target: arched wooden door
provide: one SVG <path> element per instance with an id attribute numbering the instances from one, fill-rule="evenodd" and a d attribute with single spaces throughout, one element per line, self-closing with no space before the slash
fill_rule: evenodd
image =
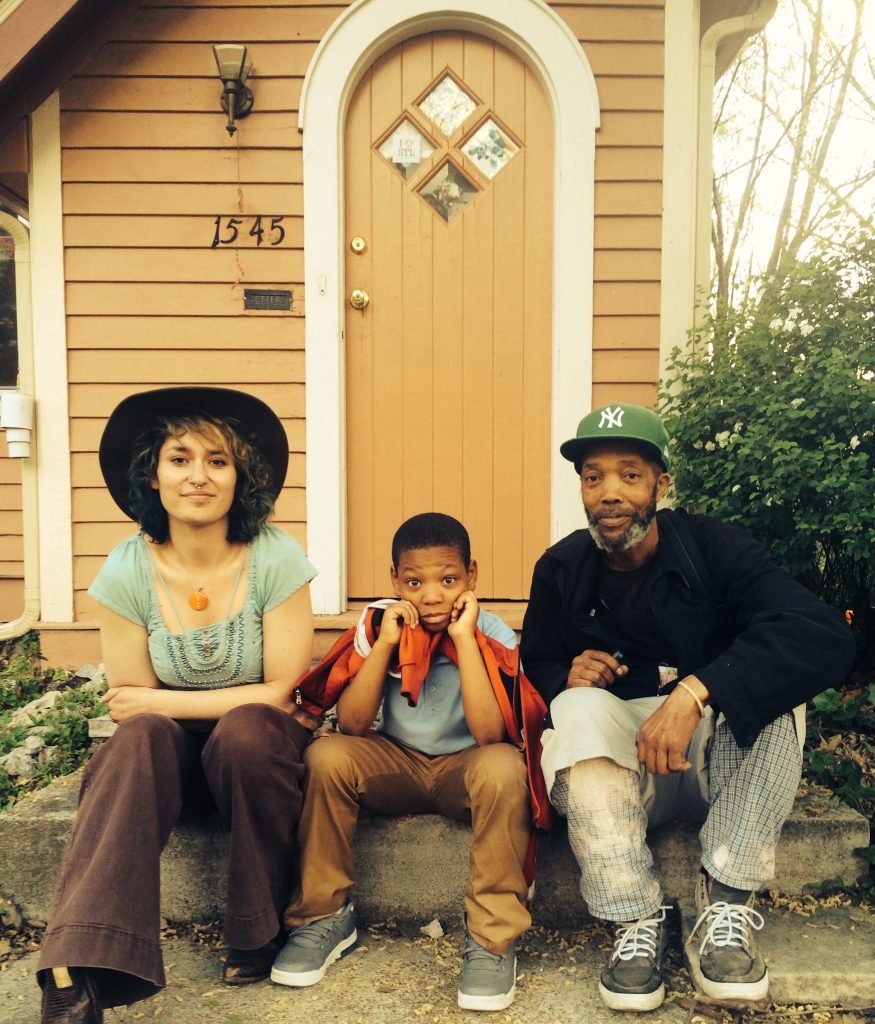
<path id="1" fill-rule="evenodd" d="M 366 598 L 387 592 L 391 535 L 403 519 L 423 511 L 442 511 L 462 519 L 471 534 L 473 554 L 480 564 L 479 596 L 497 599 L 525 599 L 533 563 L 549 541 L 553 125 L 548 101 L 534 74 L 512 53 L 485 38 L 465 33 L 438 33 L 414 38 L 389 51 L 368 70 L 351 100 L 345 130 L 346 322 L 348 589 L 350 598 Z"/>

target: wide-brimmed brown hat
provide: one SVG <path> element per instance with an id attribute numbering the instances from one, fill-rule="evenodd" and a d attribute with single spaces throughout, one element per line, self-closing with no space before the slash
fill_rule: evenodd
<path id="1" fill-rule="evenodd" d="M 258 449 L 271 471 L 271 494 L 277 499 L 286 476 L 289 455 L 287 438 L 279 418 L 263 401 L 247 393 L 230 388 L 185 386 L 155 389 L 134 394 L 122 400 L 109 417 L 102 435 L 99 450 L 100 467 L 109 492 L 116 503 L 128 517 L 133 518 L 129 500 L 129 475 L 134 443 L 163 416 L 195 416 L 203 414 L 228 420 L 241 436 Z"/>

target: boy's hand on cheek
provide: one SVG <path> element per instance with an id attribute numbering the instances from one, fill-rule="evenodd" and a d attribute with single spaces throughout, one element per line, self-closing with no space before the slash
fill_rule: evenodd
<path id="1" fill-rule="evenodd" d="M 464 636 L 473 636 L 479 616 L 479 605 L 475 596 L 472 591 L 466 591 L 459 596 L 454 603 L 451 615 L 451 619 L 447 631 L 451 637 Z"/>
<path id="2" fill-rule="evenodd" d="M 414 629 L 418 624 L 418 614 L 416 609 L 410 602 L 400 601 L 386 607 L 382 618 L 378 640 L 395 647 L 399 644 L 404 623 Z"/>

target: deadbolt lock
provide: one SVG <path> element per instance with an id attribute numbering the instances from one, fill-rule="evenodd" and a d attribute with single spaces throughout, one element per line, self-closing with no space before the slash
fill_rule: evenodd
<path id="1" fill-rule="evenodd" d="M 362 310 L 368 305 L 370 300 L 367 292 L 363 289 L 354 289 L 351 293 L 349 299 L 351 306 L 358 310 Z"/>
<path id="2" fill-rule="evenodd" d="M 361 236 L 355 236 L 350 243 L 350 248 L 354 254 L 362 254 L 367 248 L 366 240 Z"/>

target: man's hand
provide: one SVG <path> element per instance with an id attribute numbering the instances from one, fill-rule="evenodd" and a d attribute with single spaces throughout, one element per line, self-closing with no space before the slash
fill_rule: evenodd
<path id="1" fill-rule="evenodd" d="M 450 623 L 447 628 L 448 634 L 454 638 L 462 636 L 473 636 L 479 616 L 479 605 L 475 596 L 472 591 L 465 591 L 455 601 L 451 612 Z"/>
<path id="2" fill-rule="evenodd" d="M 100 700 L 107 706 L 111 719 L 117 723 L 121 723 L 138 714 L 149 713 L 168 714 L 164 704 L 165 691 L 151 687 L 131 685 L 123 685 L 109 688 Z"/>
<path id="3" fill-rule="evenodd" d="M 585 650 L 573 660 L 567 678 L 567 687 L 593 687 L 606 688 L 614 683 L 617 677 L 625 675 L 629 670 L 627 665 L 623 665 L 612 655 L 602 651 L 592 650 Z"/>
<path id="4" fill-rule="evenodd" d="M 389 605 L 385 608 L 381 622 L 377 641 L 395 647 L 400 643 L 401 635 L 404 623 L 414 629 L 418 624 L 419 620 L 417 611 L 413 604 L 407 601 L 400 601 Z"/>
<path id="5" fill-rule="evenodd" d="M 667 774 L 673 771 L 687 771 L 692 764 L 686 759 L 685 754 L 694 733 L 701 720 L 701 714 L 691 694 L 681 687 L 677 687 L 644 723 L 639 731 L 638 744 L 638 760 L 652 774 Z"/>

